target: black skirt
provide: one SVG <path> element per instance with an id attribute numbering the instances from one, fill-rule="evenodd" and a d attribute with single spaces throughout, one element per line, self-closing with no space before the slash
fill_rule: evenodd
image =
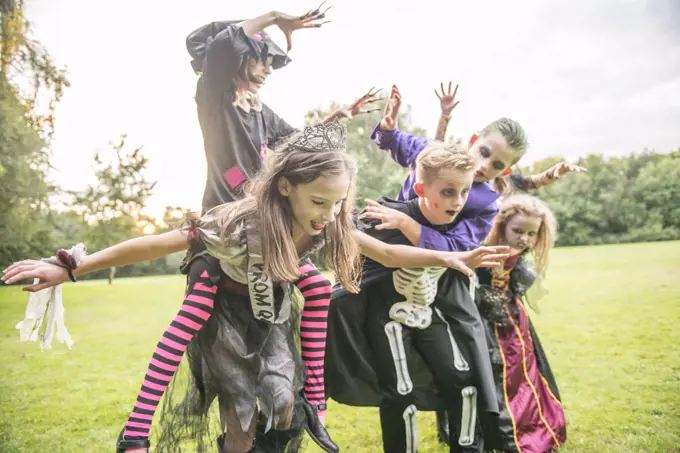
<path id="1" fill-rule="evenodd" d="M 246 285 L 242 285 L 243 292 L 232 284 L 225 285 L 224 274 L 216 298 L 212 316 L 192 340 L 187 349 L 189 372 L 177 372 L 166 394 L 160 418 L 157 452 L 180 452 L 182 442 L 187 440 L 194 446 L 186 451 L 215 452 L 215 439 L 225 431 L 227 414 L 235 410 L 242 429 L 245 433 L 259 412 L 258 430 L 266 432 L 278 425 L 283 416 L 290 416 L 291 402 L 294 402 L 292 430 L 301 430 L 304 418 L 298 396 L 304 384 L 305 371 L 298 348 L 300 307 L 293 301 L 288 320 L 277 325 L 254 319 Z M 211 407 L 216 398 L 218 409 L 212 415 L 219 413 L 219 423 L 211 419 Z M 296 451 L 300 440 L 291 443 L 286 451 Z M 280 287 L 275 292 L 276 300 L 281 301 L 282 291 Z M 211 256 L 199 258 L 213 260 Z"/>

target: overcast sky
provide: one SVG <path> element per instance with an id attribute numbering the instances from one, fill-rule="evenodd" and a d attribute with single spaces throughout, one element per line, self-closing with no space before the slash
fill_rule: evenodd
<path id="1" fill-rule="evenodd" d="M 291 65 L 273 74 L 262 93 L 263 100 L 291 124 L 301 126 L 305 112 L 332 101 L 348 102 L 375 85 L 388 89 L 395 82 L 401 89 L 404 101 L 412 106 L 414 124 L 434 133 L 440 107 L 432 90 L 444 79 L 460 83 L 459 100 L 449 131 L 464 137 L 502 115 L 521 121 L 529 135 L 531 146 L 527 160 L 556 155 L 571 159 L 590 153 L 627 154 L 649 147 L 665 153 L 680 146 L 680 0 L 458 0 L 454 1 L 336 0 L 328 16 L 333 22 L 318 30 L 305 30 L 295 33 Z M 92 154 L 125 132 L 131 145 L 142 145 L 150 159 L 149 178 L 159 181 L 149 205 L 150 214 L 160 215 L 167 204 L 199 209 L 205 178 L 205 163 L 193 96 L 196 82 L 185 46 L 185 36 L 194 29 L 213 20 L 246 19 L 275 8 L 298 15 L 317 6 L 314 1 L 233 1 L 195 0 L 191 2 L 160 0 L 26 0 L 26 15 L 33 25 L 35 37 L 44 43 L 60 65 L 67 65 L 71 84 L 58 110 L 54 150 L 55 181 L 67 188 L 81 188 L 91 181 Z M 275 40 L 285 46 L 282 35 L 274 28 L 269 30 Z"/>

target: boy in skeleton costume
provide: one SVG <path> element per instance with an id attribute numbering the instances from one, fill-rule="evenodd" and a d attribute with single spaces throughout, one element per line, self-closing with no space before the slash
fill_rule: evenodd
<path id="1" fill-rule="evenodd" d="M 416 408 L 428 410 L 448 408 L 458 415 L 451 420 L 451 430 L 457 437 L 451 448 L 452 452 L 481 451 L 482 447 L 476 420 L 476 408 L 495 414 L 499 410 L 495 399 L 486 344 L 467 289 L 468 277 L 458 272 L 447 272 L 443 267 L 388 269 L 368 259 L 364 264 L 360 294 L 354 295 L 337 286 L 334 290 L 329 319 L 330 340 L 327 349 L 327 391 L 330 397 L 342 403 L 357 406 L 380 406 L 384 452 L 417 452 Z M 383 199 L 371 206 L 359 220 L 359 228 L 382 241 L 397 244 L 408 244 L 408 239 L 400 232 L 366 218 L 374 206 L 388 206 L 431 228 L 443 232 L 451 227 L 456 216 L 466 202 L 477 163 L 465 148 L 454 145 L 432 144 L 421 153 L 417 161 L 415 190 L 419 198 L 405 202 Z M 453 319 L 440 311 L 437 304 L 444 299 L 454 299 L 470 309 L 470 314 Z M 461 333 L 466 331 L 465 338 L 478 338 L 481 342 L 456 341 Z M 492 265 L 483 261 L 480 266 Z"/>

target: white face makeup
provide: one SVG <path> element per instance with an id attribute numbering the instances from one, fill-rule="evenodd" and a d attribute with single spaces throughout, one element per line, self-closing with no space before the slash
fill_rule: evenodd
<path id="1" fill-rule="evenodd" d="M 426 218 L 434 225 L 444 225 L 452 223 L 465 204 L 467 200 L 473 180 L 474 171 L 465 172 L 452 168 L 448 168 L 439 171 L 432 181 L 425 183 L 418 183 L 422 185 L 422 195 L 419 200 L 419 205 Z"/>
<path id="2" fill-rule="evenodd" d="M 518 213 L 513 216 L 507 223 L 503 232 L 506 241 L 506 245 L 510 246 L 513 251 L 520 253 L 527 249 L 531 249 L 535 245 L 542 220 L 537 217 L 533 217 Z"/>
<path id="3" fill-rule="evenodd" d="M 253 93 L 257 93 L 261 87 L 265 84 L 266 80 L 272 72 L 271 65 L 273 61 L 273 57 L 270 57 L 265 61 L 253 59 L 249 59 L 247 63 L 247 70 L 245 76 L 248 79 L 244 82 L 248 83 L 247 90 Z"/>
<path id="4" fill-rule="evenodd" d="M 500 175 L 504 171 L 511 167 L 516 161 L 519 155 L 518 151 L 508 145 L 504 137 L 500 134 L 496 132 L 492 132 L 478 138 L 470 149 L 472 153 L 477 155 L 479 160 L 479 166 L 474 178 L 474 182 L 487 182 L 492 180 Z"/>

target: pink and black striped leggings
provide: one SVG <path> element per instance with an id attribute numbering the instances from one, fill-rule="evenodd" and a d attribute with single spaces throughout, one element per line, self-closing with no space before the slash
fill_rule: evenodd
<path id="1" fill-rule="evenodd" d="M 211 266 L 205 260 L 196 260 L 192 263 L 187 289 L 182 306 L 170 325 L 162 335 L 153 354 L 132 412 L 125 426 L 124 436 L 129 439 L 148 438 L 153 416 L 180 363 L 182 357 L 189 343 L 197 332 L 205 325 L 212 313 L 218 286 L 212 282 L 219 279 L 219 266 Z M 319 272 L 313 264 L 309 263 L 299 268 L 304 275 L 295 285 L 301 292 L 305 298 L 301 324 L 301 336 L 302 358 L 308 371 L 305 382 L 304 393 L 311 404 L 317 405 L 325 403 L 324 378 L 324 356 L 327 332 L 327 317 L 331 294 L 331 285 L 328 279 Z"/>

